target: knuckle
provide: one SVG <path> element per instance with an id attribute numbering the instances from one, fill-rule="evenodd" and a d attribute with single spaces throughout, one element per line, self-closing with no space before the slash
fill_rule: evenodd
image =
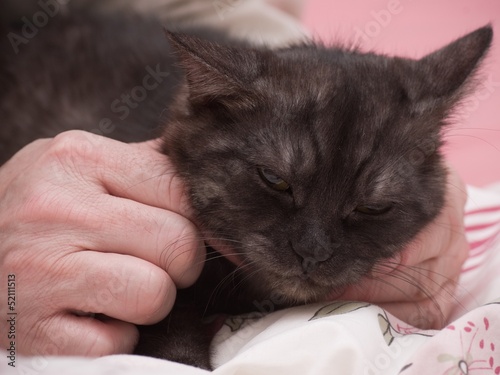
<path id="1" fill-rule="evenodd" d="M 186 188 L 185 182 L 183 178 L 175 169 L 171 161 L 167 156 L 159 154 L 156 151 L 153 156 L 154 164 L 157 168 L 153 167 L 150 169 L 156 171 L 155 176 L 157 176 L 156 181 L 156 193 L 160 201 L 164 201 L 168 208 L 173 211 L 181 214 L 185 216 L 191 213 L 191 207 L 189 203 L 189 194 Z"/>
<path id="2" fill-rule="evenodd" d="M 93 301 L 88 301 L 88 306 L 99 306 L 100 310 L 105 310 L 110 305 L 124 299 L 129 281 L 123 274 L 116 269 L 112 268 L 104 268 L 96 267 L 96 269 L 88 273 L 85 277 L 86 289 L 95 292 L 88 297 L 95 300 Z"/>
<path id="3" fill-rule="evenodd" d="M 174 231 L 170 228 L 173 240 L 163 248 L 160 263 L 162 266 L 172 278 L 178 287 L 185 287 L 193 283 L 197 275 L 198 265 L 202 266 L 203 260 L 200 254 L 200 250 L 202 247 L 202 242 L 191 222 L 186 221 Z"/>
<path id="4" fill-rule="evenodd" d="M 127 346 L 127 342 L 134 342 L 138 340 L 138 334 L 131 334 L 136 337 L 130 337 L 131 333 L 128 333 L 128 337 L 124 337 L 124 334 L 119 335 L 113 334 L 109 332 L 99 333 L 99 334 L 95 336 L 94 343 L 92 347 L 92 352 L 86 354 L 86 356 L 104 356 L 108 355 L 129 353 L 134 347 L 128 348 L 126 347 L 132 345 L 128 344 Z"/>
<path id="5" fill-rule="evenodd" d="M 51 140 L 47 153 L 47 157 L 58 161 L 64 165 L 66 165 L 70 162 L 78 165 L 83 160 L 95 160 L 96 150 L 98 150 L 95 144 L 98 136 L 78 130 L 71 130 L 59 134 Z"/>
<path id="6" fill-rule="evenodd" d="M 94 334 L 88 334 L 88 346 L 85 348 L 87 349 L 83 355 L 91 357 L 96 356 L 103 356 L 115 354 L 115 347 L 114 343 L 110 340 L 103 334 Z"/>
<path id="7" fill-rule="evenodd" d="M 115 338 L 109 332 L 96 330 L 88 330 L 87 337 L 85 337 L 85 341 L 87 342 L 87 346 L 82 347 L 86 349 L 86 353 L 81 353 L 87 356 L 100 356 L 116 354 L 118 351 L 118 346 Z"/>
<path id="8" fill-rule="evenodd" d="M 191 208 L 189 196 L 183 180 L 179 175 L 175 174 L 172 178 L 170 183 L 171 187 L 170 188 L 170 192 L 175 192 L 171 199 L 172 203 L 176 203 L 178 208 L 178 212 L 183 213 L 191 212 Z"/>
<path id="9" fill-rule="evenodd" d="M 180 213 L 184 215 L 191 212 L 191 207 L 189 203 L 189 196 L 184 181 L 180 175 L 171 170 L 167 169 L 164 173 L 162 173 L 157 183 L 157 188 L 158 196 L 161 200 L 168 199 L 167 204 L 168 207 L 175 212 Z"/>
<path id="10" fill-rule="evenodd" d="M 178 212 L 181 213 L 189 215 L 187 216 L 191 215 L 192 209 L 190 197 L 188 192 L 184 189 L 181 189 L 179 193 L 177 198 Z"/>
<path id="11" fill-rule="evenodd" d="M 176 291 L 165 272 L 158 268 L 154 267 L 149 272 L 147 279 L 141 285 L 137 293 L 136 302 L 138 319 L 140 319 L 140 323 L 148 323 L 161 320 L 170 310 L 174 299 Z"/>

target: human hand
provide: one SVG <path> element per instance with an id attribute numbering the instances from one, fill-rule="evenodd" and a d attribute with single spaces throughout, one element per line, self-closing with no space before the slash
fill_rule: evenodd
<path id="1" fill-rule="evenodd" d="M 205 254 L 204 247 L 193 224 L 188 220 L 189 210 L 182 185 L 165 156 L 155 151 L 153 141 L 141 144 L 128 145 L 89 133 L 71 130 L 52 139 L 38 140 L 25 147 L 0 168 L 0 301 L 0 332 L 7 332 L 7 275 L 15 275 L 15 348 L 18 353 L 30 355 L 100 355 L 131 352 L 138 338 L 137 324 L 155 323 L 165 317 L 173 305 L 177 287 L 185 287 L 193 283 L 201 271 Z M 1 334 L 0 347 L 9 348 L 8 334 Z"/>
<path id="2" fill-rule="evenodd" d="M 404 321 L 416 327 L 427 329 L 440 329 L 446 324 L 450 314 L 456 305 L 455 292 L 462 266 L 468 256 L 469 246 L 466 239 L 463 220 L 466 197 L 465 185 L 454 170 L 450 169 L 447 183 L 446 202 L 442 213 L 419 234 L 415 240 L 403 251 L 391 259 L 376 265 L 373 269 L 371 275 L 364 278 L 358 283 L 348 288 L 338 299 L 367 301 L 377 304 Z"/>

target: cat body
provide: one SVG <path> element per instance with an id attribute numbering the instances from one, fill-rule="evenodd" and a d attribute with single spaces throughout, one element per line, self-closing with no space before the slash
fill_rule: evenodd
<path id="1" fill-rule="evenodd" d="M 375 262 L 392 257 L 442 210 L 446 176 L 440 152 L 442 129 L 454 107 L 471 87 L 471 79 L 491 43 L 492 29 L 486 26 L 419 60 L 389 57 L 311 43 L 275 50 L 257 48 L 226 40 L 219 34 L 196 33 L 205 38 L 163 31 L 156 20 L 118 14 L 110 18 L 89 14 L 55 19 L 15 56 L 4 41 L 0 66 L 0 162 L 6 161 L 14 152 L 32 140 L 72 129 L 95 131 L 125 142 L 145 140 L 162 135 L 162 151 L 170 158 L 187 185 L 197 224 L 207 241 L 222 244 L 230 261 L 211 249 L 200 280 L 192 287 L 180 292 L 173 312 L 160 324 L 142 328 L 137 352 L 210 368 L 208 348 L 211 336 L 210 326 L 202 324 L 201 318 L 213 314 L 233 314 L 254 310 L 260 301 L 271 300 L 276 308 L 328 299 L 372 271 Z"/>

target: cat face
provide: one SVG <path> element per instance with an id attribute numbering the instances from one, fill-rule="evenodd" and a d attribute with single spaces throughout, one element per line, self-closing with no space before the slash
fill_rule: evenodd
<path id="1" fill-rule="evenodd" d="M 324 298 L 335 290 L 354 282 L 371 270 L 376 261 L 393 256 L 439 213 L 443 205 L 446 175 L 439 149 L 441 142 L 440 132 L 450 111 L 463 95 L 473 73 L 489 46 L 492 38 L 491 28 L 485 27 L 420 60 L 393 58 L 313 45 L 298 46 L 276 51 L 226 47 L 182 35 L 169 34 L 169 39 L 186 73 L 186 83 L 180 91 L 164 136 L 164 150 L 172 159 L 188 187 L 198 224 L 207 237 L 220 240 L 231 249 L 247 283 L 263 295 L 273 292 L 289 302 L 306 302 Z"/>

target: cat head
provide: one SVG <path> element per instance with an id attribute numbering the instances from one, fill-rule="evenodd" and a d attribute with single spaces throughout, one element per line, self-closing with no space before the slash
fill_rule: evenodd
<path id="1" fill-rule="evenodd" d="M 180 34 L 166 33 L 185 75 L 185 81 L 181 88 L 164 136 L 164 152 L 170 156 L 187 185 L 198 224 L 207 237 L 220 240 L 230 248 L 248 283 L 263 294 L 271 292 L 289 302 L 313 301 L 323 298 L 334 290 L 354 282 L 371 270 L 376 261 L 393 256 L 439 213 L 443 206 L 446 174 L 440 151 L 442 130 L 452 110 L 468 91 L 478 66 L 491 44 L 493 30 L 488 25 L 418 60 L 391 57 L 313 44 L 303 45 L 277 50 L 227 46 Z"/>

